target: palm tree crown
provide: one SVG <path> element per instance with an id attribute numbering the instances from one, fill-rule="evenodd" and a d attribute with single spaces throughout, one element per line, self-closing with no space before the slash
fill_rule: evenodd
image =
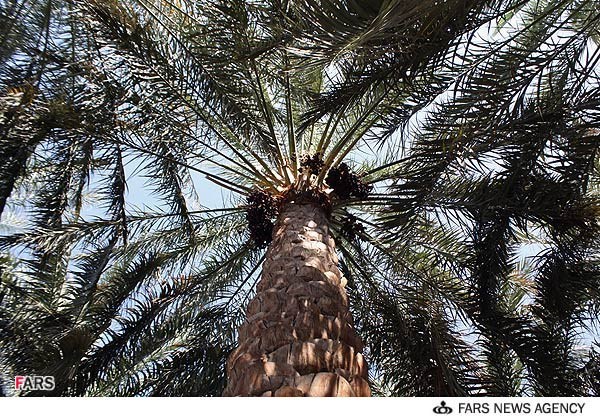
<path id="1" fill-rule="evenodd" d="M 308 203 L 323 210 L 338 255 L 356 331 L 364 340 L 372 393 L 382 395 L 458 396 L 600 395 L 598 316 L 600 308 L 600 223 L 599 178 L 600 16 L 594 0 L 375 0 L 371 1 L 205 0 L 3 0 L 0 33 L 0 211 L 4 223 L 0 240 L 0 388 L 10 394 L 13 375 L 54 375 L 57 395 L 220 395 L 226 387 L 226 358 L 233 351 L 278 223 L 290 203 Z M 222 205 L 206 203 L 211 190 L 221 190 Z"/>

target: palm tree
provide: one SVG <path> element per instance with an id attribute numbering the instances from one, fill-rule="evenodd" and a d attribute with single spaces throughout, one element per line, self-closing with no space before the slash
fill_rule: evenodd
<path id="1" fill-rule="evenodd" d="M 70 0 L 3 0 L 1 47 L 0 212 L 5 220 L 25 219 L 3 232 L 0 292 L 0 387 L 12 394 L 11 377 L 18 374 L 53 375 L 57 383 L 53 395 L 250 395 L 254 396 L 483 395 L 597 395 L 600 391 L 597 332 L 600 302 L 598 110 L 600 17 L 594 0 L 303 1 Z M 215 186 L 223 193 L 223 205 L 199 204 Z M 145 179 L 136 189 L 148 191 L 141 199 L 126 187 Z"/>

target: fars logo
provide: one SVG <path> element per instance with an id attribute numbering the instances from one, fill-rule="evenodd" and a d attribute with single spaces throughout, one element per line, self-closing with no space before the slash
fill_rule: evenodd
<path id="1" fill-rule="evenodd" d="M 437 414 L 450 414 L 454 411 L 453 410 L 451 407 L 447 406 L 445 401 L 441 401 L 441 403 L 440 405 L 433 408 L 433 412 Z"/>
<path id="2" fill-rule="evenodd" d="M 55 389 L 55 383 L 54 376 L 15 376 L 15 390 L 25 390 L 27 391 L 32 390 L 51 391 Z"/>

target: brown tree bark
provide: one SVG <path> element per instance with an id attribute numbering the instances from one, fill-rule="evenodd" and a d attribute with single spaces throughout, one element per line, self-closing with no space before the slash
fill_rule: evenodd
<path id="1" fill-rule="evenodd" d="M 228 384 L 223 396 L 371 396 L 367 380 L 367 366 L 361 353 L 363 346 L 361 340 L 355 333 L 344 287 L 346 282 L 337 266 L 334 240 L 329 233 L 328 220 L 322 208 L 311 204 L 290 203 L 282 211 L 273 232 L 273 240 L 268 248 L 256 297 L 249 303 L 246 320 L 239 330 L 239 347 L 230 354 L 227 364 Z"/>

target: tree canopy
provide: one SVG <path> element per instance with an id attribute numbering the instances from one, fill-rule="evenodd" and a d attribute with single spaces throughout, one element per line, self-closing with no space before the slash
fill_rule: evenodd
<path id="1" fill-rule="evenodd" d="M 308 167 L 319 165 L 319 180 L 332 188 L 331 223 L 357 329 L 365 342 L 374 394 L 405 396 L 576 396 L 600 395 L 599 321 L 600 301 L 600 8 L 597 0 L 307 0 L 0 0 L 0 381 L 1 393 L 13 394 L 12 379 L 17 374 L 55 375 L 57 395 L 219 396 L 225 385 L 225 362 L 261 270 L 270 219 L 257 223 L 250 215 L 260 193 L 270 196 L 289 190 Z M 215 190 L 221 191 L 222 201 L 213 205 Z"/>

